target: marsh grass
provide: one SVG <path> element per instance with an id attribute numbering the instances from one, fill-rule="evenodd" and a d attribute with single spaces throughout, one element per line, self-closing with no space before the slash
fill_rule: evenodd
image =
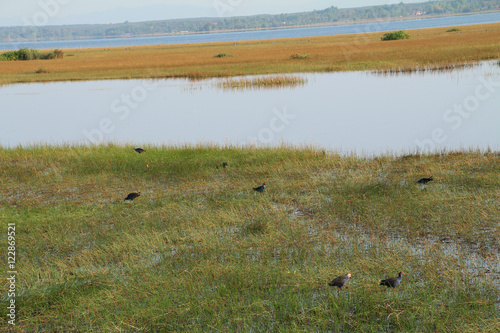
<path id="1" fill-rule="evenodd" d="M 5 223 L 16 223 L 18 285 L 17 330 L 22 331 L 283 331 L 292 332 L 315 331 L 497 331 L 500 327 L 499 187 L 500 159 L 498 152 L 443 152 L 430 155 L 382 156 L 375 159 L 345 156 L 306 147 L 298 149 L 282 147 L 264 149 L 209 146 L 144 147 L 148 152 L 138 155 L 132 147 L 109 146 L 0 148 L 0 163 L 2 196 L 0 215 Z M 348 272 L 353 275 L 349 290 L 338 293 L 326 284 L 331 278 Z M 407 275 L 395 291 L 377 285 L 381 279 L 396 275 L 401 270 Z M 131 190 L 140 190 L 142 195 L 130 204 L 122 200 Z M 415 180 L 432 174 L 435 180 L 422 188 Z M 266 181 L 266 192 L 255 194 L 251 188 Z M 229 162 L 227 169 L 220 168 L 221 161 Z M 6 296 L 5 283 L 0 291 Z"/>
<path id="2" fill-rule="evenodd" d="M 301 86 L 305 84 L 307 80 L 301 76 L 295 75 L 273 75 L 271 76 L 264 76 L 249 78 L 245 77 L 237 78 L 227 78 L 219 81 L 215 84 L 218 88 L 227 90 L 228 89 L 236 89 L 240 90 L 249 89 L 274 88 L 294 87 Z"/>
<path id="3" fill-rule="evenodd" d="M 404 67 L 390 68 L 380 69 L 372 72 L 375 74 L 385 75 L 416 74 L 422 74 L 432 72 L 444 73 L 453 71 L 459 69 L 473 68 L 473 67 L 478 65 L 480 63 L 473 63 L 461 62 L 459 63 L 451 64 L 447 63 L 437 64 L 428 66 L 416 67 Z"/>
<path id="4" fill-rule="evenodd" d="M 478 62 L 484 60 L 497 60 L 500 52 L 499 40 L 500 32 L 500 23 L 482 25 L 462 26 L 460 34 L 444 34 L 442 28 L 411 30 L 412 39 L 390 42 L 380 42 L 380 33 L 371 33 L 276 40 L 252 41 L 241 43 L 228 42 L 199 44 L 145 46 L 104 49 L 64 50 L 64 53 L 73 55 L 62 59 L 4 62 L 0 62 L 0 84 L 27 82 L 145 78 L 172 78 L 179 77 L 197 79 L 203 78 L 292 73 L 317 72 L 383 70 L 402 68 L 411 69 Z M 307 60 L 291 59 L 290 54 L 308 55 Z M 42 65 L 49 73 L 45 75 L 38 75 L 34 73 Z M 234 57 L 213 57 L 218 54 L 235 55 Z"/>

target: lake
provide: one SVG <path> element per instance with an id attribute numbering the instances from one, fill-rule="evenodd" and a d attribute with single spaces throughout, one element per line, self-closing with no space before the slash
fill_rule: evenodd
<path id="1" fill-rule="evenodd" d="M 0 43 L 0 50 L 8 50 L 24 48 L 50 49 L 108 47 L 154 45 L 189 43 L 199 43 L 222 42 L 286 38 L 308 37 L 345 34 L 379 32 L 385 31 L 429 28 L 481 24 L 500 22 L 500 12 L 483 14 L 454 16 L 435 18 L 425 18 L 410 20 L 361 24 L 352 24 L 316 27 L 283 29 L 237 32 L 202 34 L 194 34 L 146 37 L 118 38 L 58 41 L 51 41 Z"/>
<path id="2" fill-rule="evenodd" d="M 0 130 L 0 144 L 4 147 L 45 143 L 53 145 L 64 144 L 92 144 L 106 142 L 142 145 L 182 144 L 189 143 L 272 146 L 284 143 L 297 146 L 307 145 L 366 155 L 388 152 L 400 153 L 430 150 L 465 148 L 498 149 L 500 142 L 500 67 L 497 61 L 481 63 L 473 67 L 444 72 L 429 72 L 413 74 L 384 75 L 371 72 L 357 72 L 298 74 L 307 82 L 303 85 L 292 88 L 229 90 L 216 87 L 221 79 L 194 81 L 183 79 L 95 81 L 19 84 L 0 87 L 0 99 L 2 103 Z"/>

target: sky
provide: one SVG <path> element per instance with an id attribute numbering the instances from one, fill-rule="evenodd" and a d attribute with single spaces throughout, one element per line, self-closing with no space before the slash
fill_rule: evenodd
<path id="1" fill-rule="evenodd" d="M 324 9 L 333 6 L 343 8 L 400 3 L 423 2 L 423 0 L 414 0 L 408 1 L 394 0 L 279 0 L 163 0 L 69 0 L 28 0 L 16 1 L 0 0 L 0 26 L 9 26 L 77 24 L 97 24 L 120 23 L 126 21 L 135 22 L 151 20 L 159 20 L 194 17 L 220 17 L 241 16 L 261 14 L 270 14 L 289 13 Z"/>

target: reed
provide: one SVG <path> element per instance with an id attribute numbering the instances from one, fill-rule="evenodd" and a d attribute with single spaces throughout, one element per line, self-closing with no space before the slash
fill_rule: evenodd
<path id="1" fill-rule="evenodd" d="M 316 331 L 458 331 L 463 332 L 496 331 L 500 328 L 500 285 L 498 209 L 500 153 L 492 151 L 444 151 L 433 154 L 386 155 L 375 158 L 365 158 L 305 147 L 245 148 L 210 146 L 146 146 L 143 154 L 134 153 L 132 146 L 39 146 L 9 149 L 0 148 L 0 166 L 3 196 L 0 212 L 3 221 L 16 224 L 18 287 L 16 322 L 18 331 L 282 331 L 293 332 Z M 326 284 L 332 277 L 351 272 L 350 290 L 338 293 Z M 401 271 L 407 273 L 400 286 L 392 291 L 378 285 L 380 280 Z M 127 193 L 140 189 L 142 195 L 130 204 L 123 201 Z M 414 181 L 430 174 L 435 180 L 424 187 Z M 254 193 L 251 188 L 265 181 L 268 187 L 264 193 Z M 1 285 L 0 292 L 6 296 L 7 284 Z M 6 306 L 0 308 L 0 315 L 6 316 Z"/>
<path id="2" fill-rule="evenodd" d="M 417 67 L 390 68 L 380 69 L 372 72 L 381 75 L 389 75 L 412 74 L 421 74 L 431 72 L 451 72 L 457 69 L 471 68 L 477 65 L 477 63 L 473 63 L 461 62 L 463 63 L 449 64 L 450 63 L 436 64 L 431 66 Z"/>
<path id="3" fill-rule="evenodd" d="M 234 78 L 227 78 L 216 83 L 216 87 L 227 90 L 228 89 L 235 89 L 239 90 L 250 89 L 275 88 L 294 87 L 301 86 L 305 84 L 307 80 L 305 78 L 295 75 L 274 75 L 270 76 L 266 76 L 249 78 L 248 77 Z"/>
<path id="4" fill-rule="evenodd" d="M 500 23 L 472 26 L 463 26 L 458 34 L 445 33 L 448 28 L 423 29 L 407 31 L 412 35 L 412 39 L 386 42 L 379 40 L 383 33 L 372 33 L 277 40 L 249 41 L 245 43 L 212 43 L 189 45 L 166 45 L 103 49 L 64 50 L 65 59 L 37 60 L 22 62 L 0 62 L 0 84 L 27 82 L 145 78 L 192 77 L 200 78 L 242 76 L 247 75 L 367 70 L 381 70 L 403 68 L 421 68 L 477 62 L 483 60 L 498 59 L 500 52 Z M 42 66 L 50 73 L 38 75 L 34 72 Z M 308 55 L 307 59 L 292 59 L 291 55 Z M 234 55 L 236 56 L 213 57 L 218 54 Z"/>

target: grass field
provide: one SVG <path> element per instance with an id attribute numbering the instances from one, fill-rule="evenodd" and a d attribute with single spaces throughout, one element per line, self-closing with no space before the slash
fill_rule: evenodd
<path id="1" fill-rule="evenodd" d="M 449 27 L 415 30 L 407 30 L 412 39 L 397 41 L 381 41 L 380 37 L 385 33 L 368 33 L 349 35 L 240 42 L 179 45 L 171 45 L 102 49 L 64 50 L 64 59 L 6 62 L 0 62 L 0 84 L 27 82 L 145 78 L 184 77 L 195 78 L 235 76 L 239 75 L 366 70 L 406 70 L 418 68 L 447 68 L 467 63 L 500 58 L 500 23 L 459 27 L 460 31 L 447 32 Z"/>
<path id="2" fill-rule="evenodd" d="M 0 149 L 1 190 L 0 216 L 5 228 L 0 237 L 5 245 L 7 223 L 15 223 L 17 263 L 17 331 L 22 332 L 107 332 L 111 331 L 132 332 L 327 332 L 498 332 L 500 328 L 500 205 L 500 154 L 493 152 L 445 152 L 430 155 L 382 156 L 374 159 L 348 156 L 308 148 L 240 149 L 227 147 L 147 147 L 141 156 L 128 147 L 108 146 L 86 147 L 41 147 Z M 338 292 L 327 285 L 333 277 L 350 272 L 349 291 Z M 395 275 L 400 271 L 407 273 L 399 287 L 391 291 L 377 284 L 381 279 Z M 124 202 L 125 195 L 138 189 L 142 195 L 131 203 Z M 414 183 L 418 178 L 433 175 L 434 181 L 424 186 Z M 265 193 L 254 193 L 252 187 L 267 182 Z M 7 307 L 1 306 L 0 315 L 6 319 Z M 2 284 L 1 295 L 7 295 L 7 284 Z"/>

